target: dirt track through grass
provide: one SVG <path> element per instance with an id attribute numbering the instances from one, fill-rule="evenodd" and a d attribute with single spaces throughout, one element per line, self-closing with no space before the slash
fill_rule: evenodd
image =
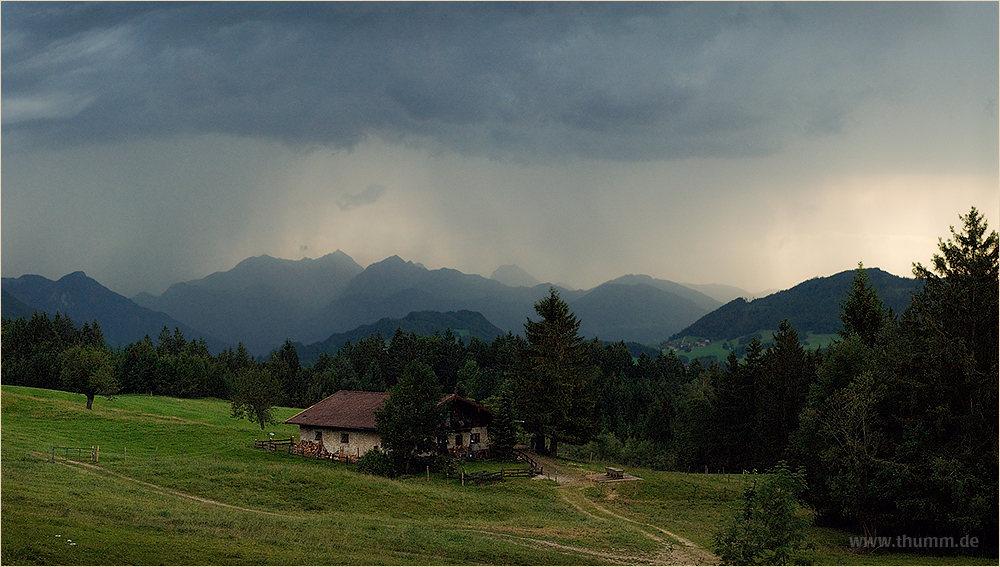
<path id="1" fill-rule="evenodd" d="M 607 560 L 625 564 L 680 565 L 715 565 L 720 563 L 718 557 L 702 547 L 663 528 L 646 522 L 639 521 L 608 509 L 588 498 L 583 492 L 593 482 L 583 473 L 562 465 L 554 459 L 543 457 L 535 458 L 547 470 L 555 474 L 559 484 L 558 488 L 561 498 L 582 513 L 594 519 L 608 521 L 616 520 L 634 525 L 636 530 L 644 536 L 660 544 L 660 549 L 657 553 L 649 555 L 593 553 Z M 651 528 L 668 537 L 662 537 L 643 528 Z M 591 513 L 587 508 L 597 511 Z"/>
<path id="2" fill-rule="evenodd" d="M 95 473 L 104 473 L 151 488 L 155 492 L 162 495 L 172 495 L 203 503 L 249 512 L 281 517 L 294 518 L 294 516 L 247 508 L 200 497 L 161 487 L 154 484 L 129 477 L 94 464 L 55 457 L 55 462 L 82 473 L 90 472 Z M 41 453 L 31 452 L 33 456 L 45 457 Z"/>

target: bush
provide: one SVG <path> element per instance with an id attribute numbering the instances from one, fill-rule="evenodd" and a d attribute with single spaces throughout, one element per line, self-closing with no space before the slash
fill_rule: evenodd
<path id="1" fill-rule="evenodd" d="M 373 448 L 360 457 L 357 464 L 359 472 L 376 476 L 382 476 L 388 478 L 395 478 L 397 472 L 393 463 L 389 456 L 381 451 Z"/>
<path id="2" fill-rule="evenodd" d="M 798 554 L 811 547 L 803 532 L 810 522 L 799 515 L 800 503 L 797 496 L 806 488 L 804 471 L 790 472 L 783 461 L 767 475 L 751 484 L 745 489 L 741 505 L 735 510 L 732 520 L 714 535 L 716 552 L 724 564 L 753 565 L 784 565 L 790 562 L 803 563 L 803 558 Z"/>

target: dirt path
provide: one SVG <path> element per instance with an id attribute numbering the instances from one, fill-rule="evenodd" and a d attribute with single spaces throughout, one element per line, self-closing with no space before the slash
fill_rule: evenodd
<path id="1" fill-rule="evenodd" d="M 155 492 L 162 495 L 172 495 L 204 503 L 243 511 L 263 514 L 280 517 L 294 518 L 294 516 L 247 508 L 203 498 L 166 488 L 150 483 L 129 477 L 122 474 L 91 463 L 76 461 L 55 456 L 55 462 L 77 471 L 85 473 L 90 472 L 99 472 L 109 474 L 125 480 L 149 487 Z M 34 452 L 32 454 L 40 457 L 49 458 L 49 456 Z"/>
<path id="2" fill-rule="evenodd" d="M 708 550 L 659 526 L 633 519 L 614 511 L 610 510 L 588 498 L 582 491 L 593 482 L 587 477 L 591 473 L 581 467 L 562 463 L 549 457 L 535 456 L 536 460 L 548 474 L 541 475 L 535 478 L 551 478 L 559 483 L 560 496 L 580 512 L 594 519 L 607 520 L 611 518 L 633 524 L 639 533 L 661 545 L 659 551 L 651 557 L 634 557 L 622 555 L 618 558 L 629 564 L 643 563 L 669 565 L 719 565 L 719 559 Z"/>

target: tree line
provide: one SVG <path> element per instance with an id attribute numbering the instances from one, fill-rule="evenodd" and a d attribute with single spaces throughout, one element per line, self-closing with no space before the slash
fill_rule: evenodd
<path id="1" fill-rule="evenodd" d="M 568 454 L 660 469 L 699 472 L 765 471 L 781 465 L 805 469 L 805 496 L 821 523 L 855 527 L 867 535 L 907 533 L 911 536 L 977 533 L 995 549 L 998 511 L 998 266 L 996 230 L 989 233 L 984 217 L 973 207 L 926 267 L 916 262 L 913 272 L 920 283 L 909 307 L 899 316 L 884 306 L 861 264 L 842 303 L 840 338 L 824 351 L 803 348 L 796 330 L 785 319 L 767 346 L 754 337 L 740 359 L 733 352 L 723 364 L 684 363 L 671 351 L 634 358 L 624 344 L 580 338 L 578 321 L 554 288 L 534 306 L 538 321 L 526 320 L 524 336 L 508 333 L 489 342 L 474 338 L 465 343 L 449 330 L 426 337 L 398 330 L 387 340 L 379 334 L 356 342 L 303 368 L 290 340 L 263 360 L 253 360 L 242 344 L 212 357 L 203 340 L 188 341 L 176 328 L 116 350 L 107 348 L 96 321 L 77 327 L 65 315 L 2 320 L 3 383 L 76 391 L 89 396 L 120 393 L 233 399 L 234 414 L 267 423 L 253 409 L 253 399 L 263 399 L 263 411 L 272 405 L 306 407 L 339 390 L 391 391 L 409 388 L 417 375 L 435 383 L 427 391 L 459 393 L 503 414 L 503 423 L 539 452 Z"/>

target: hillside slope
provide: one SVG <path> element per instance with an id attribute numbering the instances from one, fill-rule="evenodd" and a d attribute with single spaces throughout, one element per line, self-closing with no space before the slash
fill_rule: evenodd
<path id="1" fill-rule="evenodd" d="M 765 329 L 776 329 L 781 320 L 786 318 L 799 333 L 811 332 L 823 334 L 835 333 L 840 327 L 840 304 L 845 296 L 856 271 L 849 270 L 827 277 L 810 279 L 792 288 L 748 302 L 742 298 L 736 299 L 704 316 L 691 325 L 673 335 L 670 340 L 678 339 L 686 336 L 706 338 L 715 341 L 738 338 Z M 866 272 L 870 283 L 877 291 L 884 304 L 899 315 L 909 304 L 911 295 L 916 289 L 916 280 L 898 277 L 876 268 L 868 268 Z"/>

